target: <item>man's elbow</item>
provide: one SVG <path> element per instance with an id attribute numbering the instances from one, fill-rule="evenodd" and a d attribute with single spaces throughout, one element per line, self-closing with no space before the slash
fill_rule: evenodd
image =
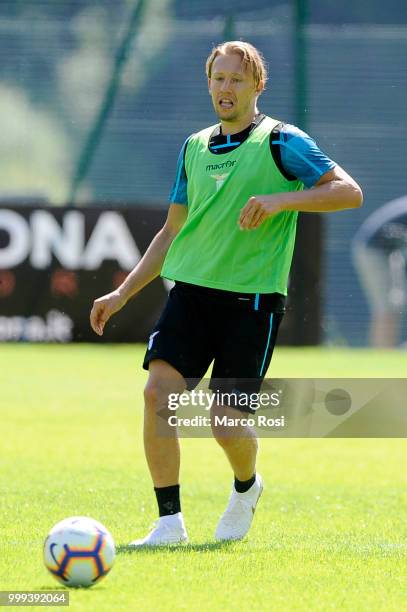
<path id="1" fill-rule="evenodd" d="M 360 186 L 355 182 L 350 183 L 352 184 L 348 184 L 348 202 L 350 208 L 360 208 L 363 203 L 363 192 Z"/>
<path id="2" fill-rule="evenodd" d="M 360 186 L 358 185 L 356 185 L 355 192 L 355 201 L 356 203 L 355 208 L 360 208 L 363 204 L 363 192 Z"/>

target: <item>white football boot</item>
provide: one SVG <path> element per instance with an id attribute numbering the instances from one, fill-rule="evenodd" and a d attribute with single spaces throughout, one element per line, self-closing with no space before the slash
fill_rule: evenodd
<path id="1" fill-rule="evenodd" d="M 161 517 L 155 521 L 155 527 L 145 538 L 133 541 L 129 543 L 129 546 L 134 547 L 161 546 L 165 546 L 183 543 L 187 543 L 188 539 L 183 517 L 181 512 L 173 515 L 168 515 Z"/>
<path id="2" fill-rule="evenodd" d="M 256 480 L 250 489 L 243 493 L 238 493 L 233 485 L 231 494 L 228 505 L 217 526 L 215 537 L 218 540 L 240 540 L 246 535 L 250 528 L 258 501 L 263 490 L 263 484 L 260 475 L 256 473 Z"/>

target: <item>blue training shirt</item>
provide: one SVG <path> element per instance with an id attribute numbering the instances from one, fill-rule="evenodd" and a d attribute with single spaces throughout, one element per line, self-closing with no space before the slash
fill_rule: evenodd
<path id="1" fill-rule="evenodd" d="M 316 184 L 323 174 L 333 169 L 336 163 L 323 153 L 316 143 L 308 134 L 291 124 L 282 124 L 279 134 L 279 138 L 273 142 L 273 146 L 279 146 L 281 163 L 284 174 L 304 183 L 305 187 L 310 188 Z M 169 198 L 170 203 L 188 204 L 187 191 L 187 177 L 185 169 L 185 152 L 188 145 L 188 138 L 181 149 L 178 159 L 176 177 Z M 234 136 L 232 138 L 240 143 L 234 146 L 239 146 L 249 134 L 251 129 L 255 129 L 255 125 Z M 213 150 L 214 153 L 222 154 L 222 150 Z M 227 143 L 233 146 L 229 139 Z M 215 138 L 220 136 L 215 133 Z"/>

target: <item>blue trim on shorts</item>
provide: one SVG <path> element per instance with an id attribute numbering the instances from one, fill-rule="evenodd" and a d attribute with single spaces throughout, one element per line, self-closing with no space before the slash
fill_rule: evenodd
<path id="1" fill-rule="evenodd" d="M 269 332 L 265 351 L 262 365 L 261 367 L 259 376 L 262 376 L 263 371 L 266 360 L 267 355 L 270 343 L 272 331 L 273 323 L 273 313 L 270 314 L 270 319 Z"/>
<path id="2" fill-rule="evenodd" d="M 254 309 L 254 310 L 258 310 L 259 308 L 259 301 L 260 295 L 261 294 L 257 293 L 255 294 Z"/>

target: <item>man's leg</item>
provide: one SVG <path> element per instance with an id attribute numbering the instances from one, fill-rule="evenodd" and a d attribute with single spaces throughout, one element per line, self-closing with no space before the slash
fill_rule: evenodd
<path id="1" fill-rule="evenodd" d="M 369 338 L 370 345 L 375 348 L 385 348 L 397 346 L 399 342 L 402 312 L 405 301 L 405 257 L 398 251 L 389 254 L 387 250 L 369 247 L 363 244 L 357 244 L 353 249 L 354 264 L 359 276 L 359 280 L 366 295 L 370 311 Z"/>
<path id="2" fill-rule="evenodd" d="M 233 418 L 235 422 L 249 418 L 251 415 L 242 412 L 233 408 L 224 406 L 217 406 L 211 411 L 212 431 L 215 439 L 225 452 L 235 476 L 240 481 L 247 481 L 255 475 L 256 465 L 256 460 L 258 449 L 258 441 L 255 431 L 249 426 L 240 424 L 233 427 L 229 427 L 216 424 L 215 416 Z"/>
<path id="3" fill-rule="evenodd" d="M 406 302 L 406 262 L 407 254 L 399 250 L 394 250 L 388 257 L 387 261 L 388 265 L 389 285 L 380 308 L 373 309 L 372 318 L 370 328 L 370 342 L 372 346 L 379 348 L 393 347 L 399 345 L 401 324 Z"/>
<path id="4" fill-rule="evenodd" d="M 232 309 L 222 311 L 219 319 L 218 332 L 219 343 L 211 378 L 211 389 L 229 393 L 238 392 L 250 397 L 258 393 L 272 356 L 278 330 L 282 317 L 282 313 L 273 313 L 266 310 Z M 235 478 L 228 505 L 218 524 L 216 531 L 216 538 L 222 540 L 234 540 L 243 538 L 250 528 L 256 506 L 263 489 L 262 479 L 256 472 L 256 461 L 258 446 L 256 434 L 246 422 L 253 416 L 250 412 L 222 406 L 216 408 L 212 416 L 212 430 L 215 438 L 224 451 L 232 468 Z M 233 419 L 234 426 L 222 426 L 219 418 L 216 422 L 216 411 L 220 417 L 225 416 Z M 260 308 L 263 300 L 259 297 Z"/>
<path id="5" fill-rule="evenodd" d="M 166 487 L 179 484 L 180 450 L 176 429 L 166 425 L 165 416 L 161 418 L 156 414 L 163 410 L 164 414 L 168 408 L 168 397 L 170 393 L 182 393 L 185 388 L 185 381 L 181 374 L 169 364 L 163 360 L 155 359 L 149 363 L 149 378 L 144 391 L 145 404 L 144 415 L 144 445 L 146 458 L 153 482 L 155 487 Z M 163 430 L 156 431 L 159 425 Z"/>
<path id="6" fill-rule="evenodd" d="M 157 499 L 160 517 L 155 527 L 146 538 L 132 542 L 131 546 L 150 546 L 176 544 L 188 540 L 180 507 L 179 482 L 180 452 L 177 431 L 168 425 L 168 397 L 170 393 L 182 393 L 185 387 L 185 381 L 181 374 L 167 362 L 155 358 L 149 365 L 149 377 L 144 394 L 145 399 L 144 422 L 144 445 L 146 458 L 152 478 Z"/>
<path id="7" fill-rule="evenodd" d="M 262 479 L 256 472 L 256 459 L 258 447 L 257 437 L 253 429 L 244 422 L 252 415 L 244 413 L 233 408 L 222 406 L 216 406 L 211 413 L 212 431 L 215 438 L 224 451 L 232 468 L 235 478 L 228 505 L 217 526 L 215 537 L 220 540 L 237 540 L 243 538 L 250 528 L 256 506 L 263 489 Z M 232 419 L 236 425 L 230 426 L 216 425 L 216 416 L 221 418 L 225 416 Z"/>
<path id="8" fill-rule="evenodd" d="M 388 348 L 397 346 L 399 342 L 401 322 L 401 315 L 399 312 L 389 311 L 385 312 L 382 311 L 378 312 L 372 312 L 369 331 L 369 337 L 370 345 L 375 348 Z"/>

